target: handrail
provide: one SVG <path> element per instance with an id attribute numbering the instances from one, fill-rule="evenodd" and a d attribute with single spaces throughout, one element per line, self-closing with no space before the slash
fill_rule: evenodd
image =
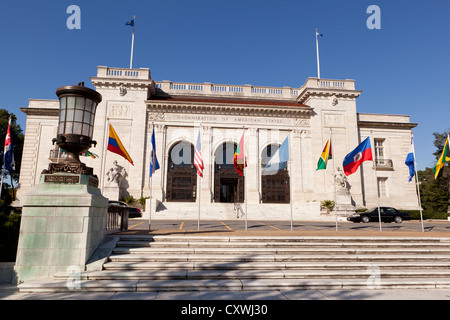
<path id="1" fill-rule="evenodd" d="M 129 208 L 124 206 L 114 205 L 108 205 L 106 229 L 107 234 L 113 233 L 121 231 L 128 231 L 128 226 Z"/>

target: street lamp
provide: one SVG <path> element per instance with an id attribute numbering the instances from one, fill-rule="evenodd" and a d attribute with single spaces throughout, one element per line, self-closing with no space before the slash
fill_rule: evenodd
<path id="1" fill-rule="evenodd" d="M 84 87 L 84 83 L 82 82 L 75 86 L 65 86 L 57 89 L 56 92 L 60 102 L 59 113 L 59 123 L 58 127 L 57 138 L 52 140 L 54 145 L 55 141 L 59 148 L 67 151 L 67 156 L 62 163 L 51 163 L 48 170 L 44 170 L 44 173 L 50 174 L 55 173 L 71 173 L 78 174 L 93 175 L 93 169 L 82 163 L 79 158 L 79 154 L 86 151 L 93 145 L 95 146 L 97 142 L 92 140 L 96 108 L 98 104 L 102 101 L 102 97 L 97 91 Z"/>

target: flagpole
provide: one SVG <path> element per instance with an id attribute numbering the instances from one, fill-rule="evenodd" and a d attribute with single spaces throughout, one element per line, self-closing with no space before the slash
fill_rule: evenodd
<path id="1" fill-rule="evenodd" d="M 101 168 L 102 176 L 101 192 L 103 195 L 104 187 L 104 183 L 106 172 L 106 158 L 108 145 L 109 139 L 109 119 L 110 118 L 106 117 L 105 131 L 105 138 L 103 154 L 102 169 Z M 107 135 L 106 133 L 107 131 L 108 133 Z"/>
<path id="2" fill-rule="evenodd" d="M 415 173 L 415 177 L 417 192 L 418 193 L 419 207 L 421 220 L 421 224 L 422 232 L 424 232 L 423 215 L 421 202 L 420 191 L 418 176 L 417 169 L 417 165 L 415 151 L 415 146 L 413 133 L 411 131 L 411 135 L 413 146 L 414 165 Z"/>
<path id="3" fill-rule="evenodd" d="M 153 151 L 153 146 L 152 144 L 151 159 L 151 163 L 149 179 L 150 197 L 150 201 L 149 205 L 150 207 L 148 211 L 149 213 L 149 220 L 148 229 L 150 233 L 151 231 L 151 226 L 152 200 L 153 199 L 152 192 L 152 188 L 153 166 L 155 166 L 155 164 L 153 162 L 153 156 L 154 158 L 153 152 L 155 151 L 156 153 L 156 150 Z M 154 127 L 154 122 L 152 122 L 152 135 L 153 137 Z M 156 141 L 156 136 L 155 139 Z"/>
<path id="4" fill-rule="evenodd" d="M 1 200 L 2 190 L 4 175 L 5 165 L 4 163 L 1 169 L 0 168 L 1 172 L 1 176 L 0 189 L 0 198 Z"/>
<path id="5" fill-rule="evenodd" d="M 336 232 L 338 231 L 338 227 L 337 210 L 337 193 L 336 186 L 335 167 L 335 157 L 332 157 L 333 161 L 333 177 L 334 195 L 334 208 L 336 223 Z M 330 144 L 329 149 L 331 149 L 333 144 L 332 143 L 332 128 L 330 128 Z"/>
<path id="6" fill-rule="evenodd" d="M 319 52 L 318 36 L 318 32 L 316 27 L 316 45 L 317 61 L 317 65 L 318 79 L 320 79 L 320 69 Z"/>
<path id="7" fill-rule="evenodd" d="M 197 182 L 198 180 L 197 187 L 198 206 L 198 232 L 200 229 L 200 223 L 201 205 L 201 198 L 200 194 L 201 190 L 201 178 L 197 171 Z M 202 137 L 201 128 L 201 124 L 200 122 L 199 132 L 200 146 L 201 144 L 201 135 Z M 194 135 L 195 137 L 195 134 Z M 195 155 L 194 156 L 195 158 Z M 198 172 L 198 169 L 197 170 Z"/>
<path id="8" fill-rule="evenodd" d="M 243 178 L 244 186 L 244 191 L 245 211 L 245 231 L 247 231 L 248 225 L 248 216 L 247 197 L 247 187 L 248 185 L 246 179 L 246 155 L 245 148 L 246 144 L 244 142 L 243 149 L 244 158 L 243 161 L 243 174 L 244 180 Z M 245 137 L 245 127 L 244 125 L 243 129 L 244 139 Z"/>
<path id="9" fill-rule="evenodd" d="M 131 52 L 130 65 L 130 69 L 132 69 L 133 61 L 134 44 L 135 30 L 135 18 L 136 20 L 135 15 L 133 21 L 133 26 L 132 41 Z"/>
<path id="10" fill-rule="evenodd" d="M 293 200 L 292 191 L 293 193 L 292 183 L 292 179 L 291 174 L 292 176 L 294 171 L 292 167 L 293 160 L 292 162 L 291 147 L 291 130 L 289 130 L 289 146 L 288 144 L 289 150 L 289 164 L 290 164 L 289 168 L 291 172 L 289 172 L 290 178 L 289 176 L 290 186 L 290 211 L 291 227 L 291 231 L 293 231 L 293 209 L 292 204 Z"/>
<path id="11" fill-rule="evenodd" d="M 377 203 L 378 209 L 379 225 L 380 233 L 382 230 L 381 219 L 381 215 L 379 197 L 378 182 L 376 170 L 376 159 L 374 153 L 374 149 L 372 146 L 374 146 L 373 132 L 371 129 L 370 133 L 371 137 L 371 148 L 373 161 L 373 168 L 375 181 L 375 185 L 377 194 Z"/>

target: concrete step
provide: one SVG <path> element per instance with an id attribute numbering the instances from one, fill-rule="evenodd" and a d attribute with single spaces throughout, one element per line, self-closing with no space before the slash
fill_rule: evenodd
<path id="1" fill-rule="evenodd" d="M 174 236 L 122 236 L 110 255 L 99 263 L 104 266 L 102 271 L 88 271 L 77 274 L 59 273 L 54 275 L 54 279 L 28 282 L 19 285 L 20 291 L 25 292 L 110 291 L 215 291 L 317 289 L 366 289 L 371 286 L 382 289 L 391 288 L 450 288 L 450 240 L 445 238 L 349 237 L 233 237 L 176 235 Z"/>
<path id="2" fill-rule="evenodd" d="M 356 261 L 363 262 L 398 261 L 435 261 L 446 262 L 450 261 L 450 256 L 446 255 L 428 254 L 424 255 L 396 254 L 335 254 L 331 255 L 317 254 L 302 254 L 292 255 L 276 254 L 272 255 L 268 254 L 256 254 L 252 255 L 240 254 L 230 254 L 226 255 L 222 254 L 166 254 L 148 253 L 146 254 L 116 254 L 109 257 L 110 262 L 152 262 L 163 261 L 180 262 L 191 261 L 198 262 L 202 261 L 207 262 L 237 262 L 241 261 L 250 262 L 254 261 L 267 262 L 277 261 L 281 262 L 286 261 L 310 261 L 335 262 L 339 261 L 356 262 Z"/>
<path id="3" fill-rule="evenodd" d="M 301 289 L 320 290 L 365 289 L 392 289 L 396 288 L 427 289 L 446 289 L 450 288 L 450 279 L 438 278 L 431 278 L 423 279 L 413 278 L 391 279 L 382 279 L 378 282 L 373 282 L 367 279 L 341 279 L 336 278 L 332 279 L 259 279 L 225 280 L 212 279 L 204 280 L 199 279 L 191 280 L 190 279 L 180 280 L 83 280 L 72 282 L 65 280 L 35 280 L 20 284 L 19 287 L 20 292 L 69 292 L 73 291 L 96 292 L 112 291 L 121 292 L 174 291 L 248 291 L 271 290 L 297 290 Z"/>
<path id="4" fill-rule="evenodd" d="M 195 241 L 204 242 L 268 242 L 313 242 L 317 243 L 326 242 L 383 242 L 381 243 L 389 242 L 408 243 L 406 242 L 417 243 L 439 243 L 443 242 L 450 243 L 450 238 L 428 237 L 388 237 L 384 236 L 374 237 L 367 237 L 363 236 L 357 237 L 333 236 L 316 236 L 318 237 L 310 236 L 205 236 L 183 235 L 129 235 L 122 235 L 120 241 L 146 241 L 155 242 L 159 241 L 172 242 L 170 241 L 187 242 Z"/>
<path id="5" fill-rule="evenodd" d="M 338 270 L 314 269 L 294 270 L 290 269 L 280 270 L 272 270 L 268 269 L 256 270 L 238 270 L 234 269 L 214 270 L 129 270 L 115 271 L 107 270 L 101 271 L 85 272 L 76 276 L 83 280 L 166 280 L 199 279 L 227 279 L 231 280 L 254 279 L 332 279 L 336 278 L 345 279 L 368 279 L 373 272 L 370 268 L 356 270 Z M 408 278 L 422 278 L 425 276 L 433 278 L 446 278 L 450 279 L 450 270 L 428 270 L 426 273 L 422 270 L 394 270 L 384 269 L 379 271 L 380 279 L 397 278 L 397 279 Z M 73 274 L 65 273 L 59 273 L 54 276 L 55 279 L 68 279 Z"/>
<path id="6" fill-rule="evenodd" d="M 311 248 L 393 248 L 449 248 L 450 243 L 440 242 L 421 242 L 417 243 L 413 242 L 344 242 L 303 242 L 263 242 L 228 242 L 224 241 L 220 242 L 212 241 L 205 242 L 199 241 L 134 241 L 127 240 L 117 242 L 117 247 L 130 247 L 137 248 L 141 247 L 162 248 L 222 248 L 240 248 L 244 247 L 253 248 L 288 248 L 292 247 Z"/>
<path id="7" fill-rule="evenodd" d="M 305 270 L 330 269 L 353 270 L 366 270 L 372 263 L 362 262 L 354 262 L 350 264 L 347 262 L 305 262 L 232 262 L 228 263 L 220 262 L 163 262 L 110 262 L 104 265 L 104 270 L 231 270 L 253 270 L 268 269 L 277 270 L 292 269 Z M 450 262 L 403 262 L 393 261 L 391 262 L 378 262 L 377 265 L 380 269 L 401 270 L 415 269 L 422 270 L 426 273 L 428 269 L 442 270 L 450 270 Z"/>
<path id="8" fill-rule="evenodd" d="M 188 247 L 122 247 L 113 248 L 113 254 L 145 254 L 149 253 L 160 254 L 216 254 L 220 255 L 225 254 L 288 254 L 292 255 L 299 254 L 308 254 L 312 253 L 317 254 L 406 254 L 437 254 L 450 256 L 450 247 L 428 248 L 399 248 L 395 247 L 385 248 L 353 248 L 349 247 L 345 248 L 327 248 L 315 247 L 317 248 L 293 247 L 288 248 L 282 247 L 263 247 Z"/>

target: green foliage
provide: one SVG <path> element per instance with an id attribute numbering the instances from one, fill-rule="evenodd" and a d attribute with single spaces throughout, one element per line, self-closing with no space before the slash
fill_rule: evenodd
<path id="1" fill-rule="evenodd" d="M 435 219 L 446 220 L 447 218 L 447 213 L 445 212 L 437 212 L 427 211 L 423 210 L 422 214 L 424 220 L 429 219 Z M 399 211 L 404 211 L 410 213 L 411 218 L 414 220 L 420 220 L 420 210 L 401 210 Z"/>
<path id="2" fill-rule="evenodd" d="M 436 146 L 436 151 L 432 154 L 436 156 L 436 160 L 438 160 L 442 153 L 443 149 L 447 136 L 447 132 L 449 132 L 450 131 L 450 127 L 446 132 L 441 133 L 435 132 L 433 134 L 435 138 L 434 143 L 435 148 Z"/>
<path id="3" fill-rule="evenodd" d="M 427 168 L 423 171 L 418 171 L 418 177 L 420 185 L 420 193 L 422 206 L 423 210 L 429 214 L 434 214 L 447 213 L 448 205 L 449 205 L 448 178 L 441 176 L 436 179 L 435 178 L 431 168 Z"/>
<path id="4" fill-rule="evenodd" d="M 145 206 L 147 198 L 148 199 L 150 199 L 150 197 L 145 197 L 141 196 L 138 201 L 140 205 L 141 205 L 144 210 L 145 210 Z"/>
<path id="5" fill-rule="evenodd" d="M 331 200 L 324 200 L 320 202 L 321 207 L 322 207 L 326 208 L 327 212 L 327 214 L 329 214 L 331 209 L 334 208 L 335 204 L 335 202 Z"/>
<path id="6" fill-rule="evenodd" d="M 131 194 L 130 196 L 124 197 L 123 200 L 127 205 L 132 205 L 136 203 L 137 201 Z"/>
<path id="7" fill-rule="evenodd" d="M 446 219 L 449 207 L 450 189 L 450 168 L 448 162 L 440 172 L 438 177 L 436 180 L 432 169 L 428 168 L 418 172 L 418 178 L 420 185 L 420 193 L 423 211 L 425 216 L 429 219 Z M 436 158 L 437 161 L 441 155 L 447 136 L 447 132 L 440 133 L 436 132 L 432 134 L 435 136 L 434 143 L 436 150 L 433 154 Z"/>

